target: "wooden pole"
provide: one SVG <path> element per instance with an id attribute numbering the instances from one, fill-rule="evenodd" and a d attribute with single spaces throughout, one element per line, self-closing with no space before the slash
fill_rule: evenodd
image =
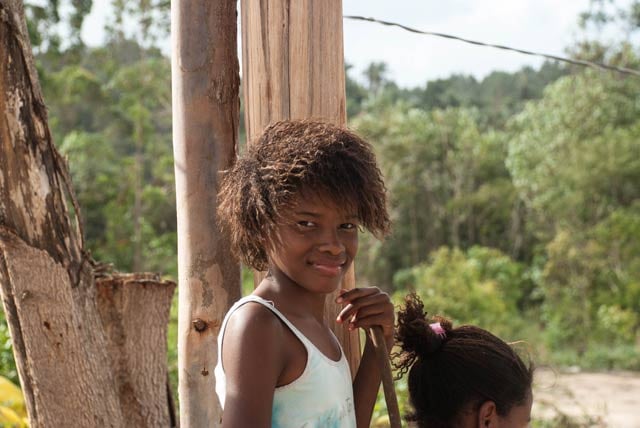
<path id="1" fill-rule="evenodd" d="M 325 120 L 341 125 L 346 123 L 345 71 L 344 71 L 341 0 L 241 0 L 242 28 L 243 86 L 245 101 L 245 120 L 249 144 L 257 138 L 266 126 L 278 120 L 302 118 L 313 118 Z M 342 344 L 354 375 L 360 358 L 358 333 L 350 333 L 334 322 L 339 310 L 332 297 L 327 299 L 325 318 Z M 352 267 L 347 274 L 344 283 L 344 288 L 354 288 L 355 279 Z"/>
<path id="2" fill-rule="evenodd" d="M 216 208 L 219 173 L 230 166 L 236 154 L 239 108 L 239 75 L 237 53 L 237 25 L 236 0 L 197 1 L 173 0 L 171 6 L 173 133 L 176 183 L 179 286 L 178 358 L 179 378 L 180 420 L 181 427 L 212 427 L 221 425 L 221 408 L 215 397 L 215 383 L 213 372 L 217 359 L 217 337 L 223 316 L 232 303 L 240 297 L 240 268 L 230 255 L 229 238 L 220 233 L 216 225 Z"/>
<path id="3" fill-rule="evenodd" d="M 390 428 L 401 428 L 401 421 L 397 397 L 395 390 L 394 383 L 388 349 L 385 341 L 384 334 L 380 326 L 373 326 L 369 331 L 376 351 L 376 355 L 381 373 L 382 382 L 385 399 L 390 422 Z"/>

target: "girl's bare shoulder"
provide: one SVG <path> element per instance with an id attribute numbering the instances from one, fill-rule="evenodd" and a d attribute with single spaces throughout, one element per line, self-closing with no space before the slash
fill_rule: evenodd
<path id="1" fill-rule="evenodd" d="M 247 302 L 234 311 L 228 320 L 225 332 L 225 344 L 231 340 L 235 342 L 253 341 L 262 342 L 266 340 L 278 341 L 283 339 L 284 326 L 275 313 L 260 303 L 252 302 Z"/>

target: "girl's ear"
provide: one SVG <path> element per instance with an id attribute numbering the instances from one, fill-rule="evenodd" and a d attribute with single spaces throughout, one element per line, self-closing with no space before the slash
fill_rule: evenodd
<path id="1" fill-rule="evenodd" d="M 477 428 L 497 428 L 499 420 L 496 407 L 495 402 L 488 400 L 481 405 L 478 412 Z"/>

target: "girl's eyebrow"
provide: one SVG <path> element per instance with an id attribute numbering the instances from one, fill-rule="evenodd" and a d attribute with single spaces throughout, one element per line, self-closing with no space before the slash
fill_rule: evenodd
<path id="1" fill-rule="evenodd" d="M 321 214 L 308 211 L 295 211 L 294 214 L 297 215 L 304 216 L 308 216 L 316 218 L 320 217 L 320 215 Z M 355 214 L 351 214 L 346 216 L 346 219 L 350 221 L 357 220 L 359 217 Z"/>
<path id="2" fill-rule="evenodd" d="M 294 212 L 294 214 L 304 216 L 318 217 L 321 216 L 317 213 L 305 211 L 296 211 L 298 212 Z"/>

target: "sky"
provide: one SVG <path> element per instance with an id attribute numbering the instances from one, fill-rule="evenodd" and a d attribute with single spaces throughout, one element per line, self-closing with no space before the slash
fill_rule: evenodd
<path id="1" fill-rule="evenodd" d="M 578 15 L 589 8 L 590 0 L 343 0 L 343 14 L 370 17 L 399 23 L 422 30 L 440 32 L 489 43 L 506 45 L 527 50 L 565 56 L 565 48 L 576 40 L 578 32 Z M 423 35 L 414 34 L 398 28 L 345 19 L 343 23 L 345 61 L 353 66 L 351 75 L 362 81 L 362 71 L 373 61 L 384 61 L 388 67 L 388 77 L 402 87 L 422 86 L 429 80 L 447 77 L 455 73 L 466 74 L 481 79 L 494 70 L 515 71 L 526 65 L 537 67 L 544 61 L 540 58 Z M 103 28 L 110 0 L 94 0 L 94 6 L 83 27 L 83 38 L 88 45 L 99 45 L 104 37 Z M 165 52 L 169 53 L 170 44 L 168 39 L 163 42 Z"/>
<path id="2" fill-rule="evenodd" d="M 343 0 L 343 15 L 361 15 L 400 23 L 418 29 L 445 33 L 483 42 L 506 45 L 528 50 L 563 56 L 565 47 L 571 44 L 576 35 L 578 15 L 589 8 L 589 0 L 451 0 L 443 1 L 421 0 Z M 544 61 L 538 58 L 499 50 L 492 48 L 469 45 L 461 42 L 411 33 L 401 29 L 367 22 L 344 20 L 345 60 L 354 66 L 354 76 L 362 76 L 362 70 L 372 61 L 385 61 L 388 65 L 390 78 L 402 86 L 413 86 L 422 85 L 428 80 L 447 77 L 454 73 L 470 74 L 480 79 L 495 70 L 514 71 L 526 65 L 538 66 Z"/>

